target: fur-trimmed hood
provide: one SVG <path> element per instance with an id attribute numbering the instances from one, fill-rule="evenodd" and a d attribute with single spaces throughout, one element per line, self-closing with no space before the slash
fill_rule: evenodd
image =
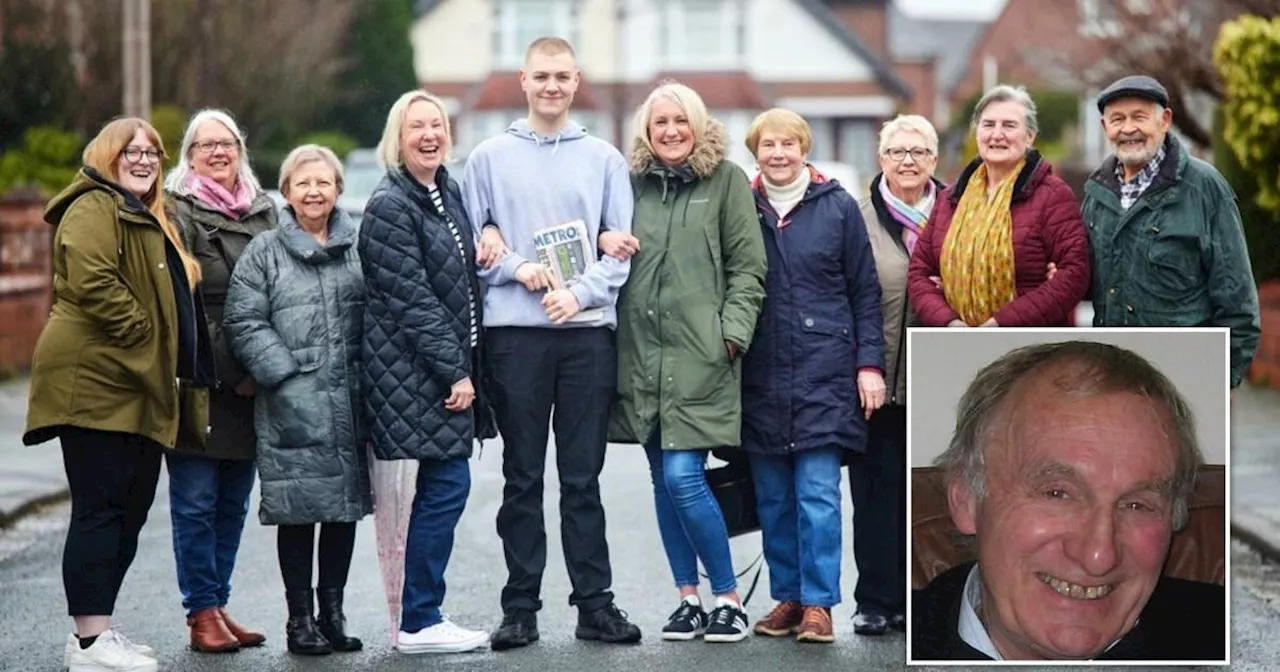
<path id="1" fill-rule="evenodd" d="M 726 158 L 728 137 L 727 132 L 722 123 L 709 117 L 705 134 L 700 137 L 695 137 L 693 150 L 686 162 L 699 179 L 707 179 L 714 173 L 717 166 Z M 643 138 L 638 137 L 634 139 L 629 161 L 630 169 L 633 175 L 645 174 L 656 160 L 654 153 L 645 142 Z"/>

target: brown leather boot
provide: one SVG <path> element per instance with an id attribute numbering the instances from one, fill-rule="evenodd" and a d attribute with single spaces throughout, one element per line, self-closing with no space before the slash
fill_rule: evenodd
<path id="1" fill-rule="evenodd" d="M 803 607 L 799 602 L 787 601 L 776 605 L 766 617 L 756 622 L 753 629 L 757 635 L 777 637 L 783 637 L 791 635 L 797 632 L 803 618 Z"/>
<path id="2" fill-rule="evenodd" d="M 218 608 L 210 608 L 197 612 L 187 619 L 187 623 L 190 628 L 190 650 L 208 653 L 225 653 L 239 651 L 241 644 L 228 629 Z"/>
<path id="3" fill-rule="evenodd" d="M 803 611 L 803 619 L 796 639 L 800 642 L 831 643 L 835 641 L 834 631 L 830 609 L 813 606 L 804 606 Z"/>
<path id="4" fill-rule="evenodd" d="M 266 637 L 264 633 L 249 630 L 232 619 L 227 612 L 226 607 L 224 606 L 219 608 L 223 620 L 228 630 L 232 634 L 242 647 L 257 647 L 262 645 L 266 642 Z"/>

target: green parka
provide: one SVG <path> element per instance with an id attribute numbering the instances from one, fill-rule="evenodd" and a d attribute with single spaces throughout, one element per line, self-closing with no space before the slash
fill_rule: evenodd
<path id="1" fill-rule="evenodd" d="M 138 434 L 171 449 L 182 431 L 184 439 L 200 446 L 205 442 L 208 422 L 207 391 L 178 381 L 179 315 L 166 249 L 167 239 L 157 219 L 135 199 L 126 197 L 122 189 L 89 169 L 82 169 L 72 183 L 46 205 L 44 219 L 56 228 L 53 253 L 53 308 L 34 350 L 24 444 L 31 445 L 54 439 L 60 426 L 70 425 L 82 428 Z"/>
<path id="2" fill-rule="evenodd" d="M 617 396 L 611 415 L 609 437 L 612 441 L 636 443 L 645 442 L 656 424 L 660 424 L 662 449 L 704 449 L 740 445 L 741 411 L 741 356 L 749 347 L 763 300 L 767 261 L 753 197 L 745 171 L 725 158 L 726 134 L 720 123 L 712 121 L 706 134 L 698 139 L 686 166 L 675 170 L 664 168 L 644 145 L 638 146 L 631 156 L 632 185 L 636 198 L 632 232 L 640 240 L 639 252 L 631 258 L 630 276 L 619 297 L 617 339 L 619 368 Z M 735 344 L 739 355 L 731 362 L 725 341 Z"/>

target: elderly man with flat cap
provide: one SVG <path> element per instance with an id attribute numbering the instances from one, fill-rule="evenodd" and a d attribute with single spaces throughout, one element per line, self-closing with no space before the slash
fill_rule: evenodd
<path id="1" fill-rule="evenodd" d="M 1090 241 L 1094 327 L 1226 326 L 1231 330 L 1231 387 L 1238 387 L 1253 356 L 1261 333 L 1258 298 L 1234 192 L 1214 166 L 1191 156 L 1170 130 L 1172 118 L 1167 91 L 1157 80 L 1144 76 L 1127 76 L 1106 87 L 1097 100 L 1103 127 L 1114 152 L 1088 180 L 1082 210 Z"/>

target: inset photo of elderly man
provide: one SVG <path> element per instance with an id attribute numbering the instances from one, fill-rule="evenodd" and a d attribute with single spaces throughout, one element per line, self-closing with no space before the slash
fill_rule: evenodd
<path id="1" fill-rule="evenodd" d="M 1229 329 L 976 330 L 912 329 L 908 337 L 910 501 L 910 602 L 908 662 L 966 661 L 1194 661 L 1201 664 L 1228 663 L 1227 454 L 1229 423 Z"/>

